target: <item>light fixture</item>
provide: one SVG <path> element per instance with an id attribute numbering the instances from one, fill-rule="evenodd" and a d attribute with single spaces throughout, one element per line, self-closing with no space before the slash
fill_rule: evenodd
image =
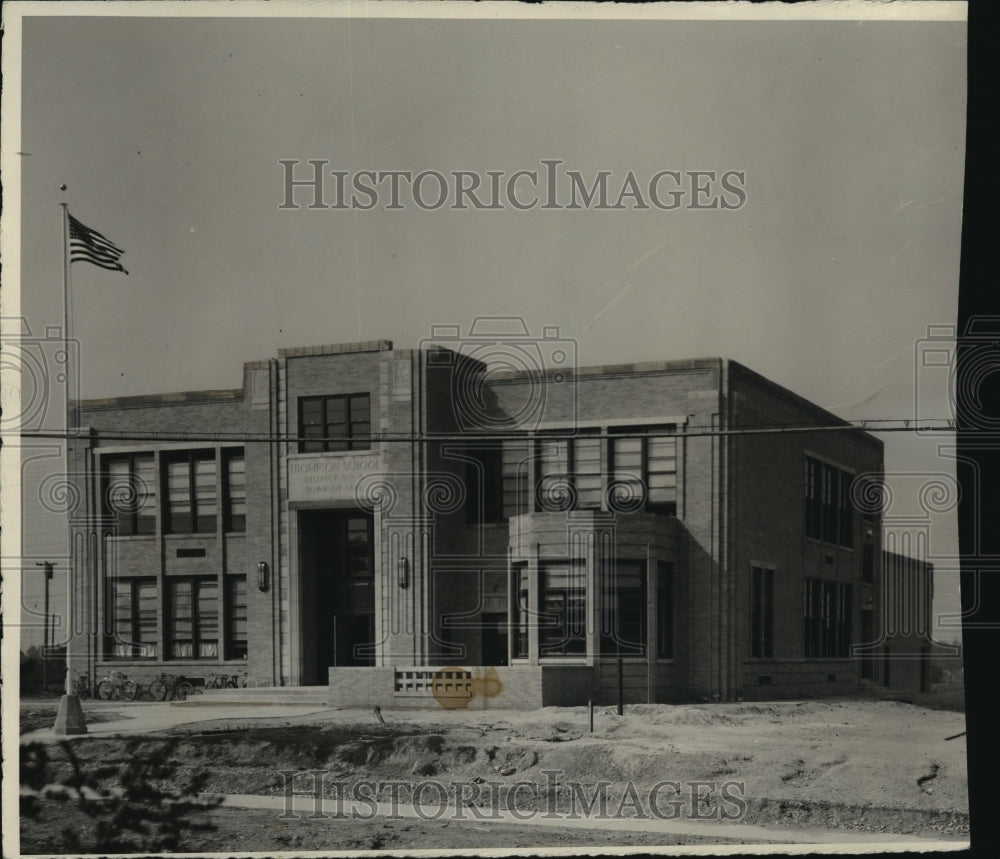
<path id="1" fill-rule="evenodd" d="M 409 566 L 407 558 L 405 556 L 401 556 L 398 560 L 397 565 L 397 569 L 399 586 L 404 589 L 408 587 L 409 581 Z"/>
<path id="2" fill-rule="evenodd" d="M 269 585 L 269 570 L 268 563 L 262 560 L 257 563 L 257 587 L 262 592 L 267 592 Z"/>

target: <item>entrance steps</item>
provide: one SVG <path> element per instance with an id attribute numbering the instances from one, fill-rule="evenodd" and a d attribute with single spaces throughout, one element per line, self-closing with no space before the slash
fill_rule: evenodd
<path id="1" fill-rule="evenodd" d="M 242 705 L 279 705 L 283 704 L 296 705 L 330 705 L 330 690 L 328 686 L 293 686 L 271 687 L 259 687 L 207 689 L 202 693 L 189 696 L 187 700 L 191 704 Z"/>

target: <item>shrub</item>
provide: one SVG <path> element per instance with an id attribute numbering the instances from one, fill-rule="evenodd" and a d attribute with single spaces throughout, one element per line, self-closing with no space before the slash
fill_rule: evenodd
<path id="1" fill-rule="evenodd" d="M 48 807 L 38 800 L 44 797 L 73 803 L 95 823 L 92 843 L 87 843 L 80 831 L 65 826 L 60 834 L 67 853 L 142 853 L 178 850 L 185 832 L 212 830 L 215 826 L 206 820 L 193 819 L 192 815 L 210 810 L 221 804 L 221 797 L 209 798 L 200 795 L 209 775 L 202 771 L 192 773 L 175 785 L 174 780 L 178 766 L 173 757 L 176 739 L 137 754 L 142 741 L 133 737 L 125 742 L 127 762 L 119 766 L 99 766 L 87 772 L 68 741 L 59 745 L 71 771 L 59 784 L 50 783 L 51 760 L 45 746 L 39 743 L 26 744 L 21 750 L 22 816 L 41 818 Z"/>

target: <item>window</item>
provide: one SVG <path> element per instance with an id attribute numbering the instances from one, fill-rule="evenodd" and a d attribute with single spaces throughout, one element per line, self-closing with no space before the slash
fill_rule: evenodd
<path id="1" fill-rule="evenodd" d="M 528 501 L 528 467 L 529 445 L 527 439 L 511 439 L 503 441 L 501 459 L 502 515 L 504 519 L 530 512 Z"/>
<path id="2" fill-rule="evenodd" d="M 833 586 L 831 621 L 834 631 L 831 655 L 840 658 L 848 658 L 850 654 L 852 607 L 851 585 L 839 583 Z"/>
<path id="3" fill-rule="evenodd" d="M 586 595 L 584 569 L 580 564 L 545 564 L 540 567 L 540 586 L 539 590 L 540 608 L 539 628 L 540 640 L 540 656 L 579 655 L 586 653 Z"/>
<path id="4" fill-rule="evenodd" d="M 576 509 L 600 509 L 602 488 L 601 457 L 601 439 L 597 436 L 582 435 L 574 438 L 554 438 L 542 439 L 537 442 L 538 474 L 537 503 L 540 511 L 564 511 Z"/>
<path id="5" fill-rule="evenodd" d="M 846 658 L 850 656 L 851 619 L 852 615 L 851 588 L 849 584 L 822 581 L 814 578 L 806 578 L 804 593 L 804 655 L 808 658 Z"/>
<path id="6" fill-rule="evenodd" d="M 570 473 L 570 439 L 542 439 L 537 442 L 538 472 L 537 497 L 538 508 L 542 511 L 564 511 L 572 509 L 573 492 Z"/>
<path id="7" fill-rule="evenodd" d="M 862 533 L 863 537 L 862 558 L 862 581 L 866 583 L 874 583 L 875 575 L 875 538 L 877 526 L 877 521 L 874 516 L 864 515 L 862 519 Z"/>
<path id="8" fill-rule="evenodd" d="M 246 659 L 248 651 L 248 628 L 247 623 L 248 617 L 247 580 L 245 575 L 227 576 L 225 580 L 226 588 L 225 604 L 227 616 L 226 621 L 226 659 Z"/>
<path id="9" fill-rule="evenodd" d="M 609 500 L 610 506 L 622 510 L 644 509 L 671 515 L 676 515 L 677 486 L 676 469 L 676 437 L 648 435 L 652 430 L 647 429 L 611 430 L 622 433 L 621 437 L 614 437 L 611 441 L 611 466 L 613 487 Z M 676 427 L 657 428 L 665 432 L 674 432 Z M 625 431 L 634 434 L 629 436 L 624 435 Z"/>
<path id="10" fill-rule="evenodd" d="M 673 609 L 673 564 L 660 561 L 657 565 L 657 657 L 667 659 L 673 658 L 673 630 L 674 626 Z"/>
<path id="11" fill-rule="evenodd" d="M 165 463 L 167 494 L 167 514 L 166 529 L 168 533 L 212 533 L 216 530 L 217 512 L 216 466 L 214 450 L 205 450 L 170 454 L 165 456 Z"/>
<path id="12" fill-rule="evenodd" d="M 853 546 L 854 511 L 850 499 L 850 488 L 853 478 L 851 474 L 834 466 L 811 457 L 806 457 L 806 536 L 849 548 Z"/>
<path id="13" fill-rule="evenodd" d="M 774 573 L 772 569 L 753 566 L 751 570 L 751 620 L 750 624 L 751 638 L 750 654 L 752 658 L 773 658 L 773 621 Z"/>
<path id="14" fill-rule="evenodd" d="M 513 657 L 527 657 L 529 645 L 528 618 L 529 614 L 528 605 L 528 579 L 526 567 L 522 565 L 513 567 L 513 592 L 511 602 L 512 609 Z"/>
<path id="15" fill-rule="evenodd" d="M 600 509 L 603 484 L 601 468 L 601 454 L 602 440 L 598 437 L 582 435 L 573 439 L 571 447 L 574 486 L 576 494 L 576 505 L 578 509 Z"/>
<path id="16" fill-rule="evenodd" d="M 527 440 L 522 437 L 502 441 L 502 445 L 470 444 L 466 450 L 467 521 L 471 524 L 506 522 L 511 517 L 530 512 L 527 503 L 527 463 L 529 446 Z"/>
<path id="17" fill-rule="evenodd" d="M 821 583 L 819 579 L 807 578 L 804 583 L 804 657 L 813 658 L 820 656 L 821 652 Z"/>
<path id="18" fill-rule="evenodd" d="M 109 457 L 104 460 L 103 483 L 102 495 L 105 515 L 117 517 L 119 535 L 154 534 L 156 525 L 156 488 L 157 484 L 153 453 Z"/>
<path id="19" fill-rule="evenodd" d="M 601 655 L 642 656 L 646 653 L 646 586 L 645 563 L 640 561 L 619 561 L 613 566 L 608 565 L 604 572 L 608 579 L 603 586 Z"/>
<path id="20" fill-rule="evenodd" d="M 371 418 L 370 411 L 370 394 L 359 394 L 299 398 L 299 432 L 302 439 L 299 445 L 299 452 L 323 452 L 370 449 Z"/>
<path id="21" fill-rule="evenodd" d="M 225 487 L 224 491 L 226 500 L 224 529 L 228 532 L 244 532 L 246 528 L 247 496 L 246 491 L 246 470 L 245 457 L 243 448 L 223 451 Z"/>
<path id="22" fill-rule="evenodd" d="M 219 624 L 218 589 L 217 578 L 201 578 L 167 579 L 169 629 L 167 658 L 219 658 L 218 642 Z"/>
<path id="23" fill-rule="evenodd" d="M 651 437 L 646 439 L 646 461 L 648 494 L 647 509 L 672 514 L 676 513 L 676 437 Z"/>
<path id="24" fill-rule="evenodd" d="M 106 656 L 113 658 L 153 658 L 157 657 L 158 629 L 158 611 L 159 601 L 155 579 L 151 577 L 134 578 L 126 577 L 109 580 L 108 589 L 109 620 L 113 633 L 106 645 Z"/>

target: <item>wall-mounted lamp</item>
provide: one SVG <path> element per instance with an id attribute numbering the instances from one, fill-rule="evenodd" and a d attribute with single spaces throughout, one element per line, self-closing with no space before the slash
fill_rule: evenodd
<path id="1" fill-rule="evenodd" d="M 267 561 L 259 561 L 257 565 L 257 587 L 262 592 L 267 592 L 269 585 L 269 569 Z"/>
<path id="2" fill-rule="evenodd" d="M 397 565 L 397 569 L 399 586 L 404 589 L 408 587 L 409 581 L 409 565 L 408 560 L 405 556 L 401 556 L 398 560 Z"/>

